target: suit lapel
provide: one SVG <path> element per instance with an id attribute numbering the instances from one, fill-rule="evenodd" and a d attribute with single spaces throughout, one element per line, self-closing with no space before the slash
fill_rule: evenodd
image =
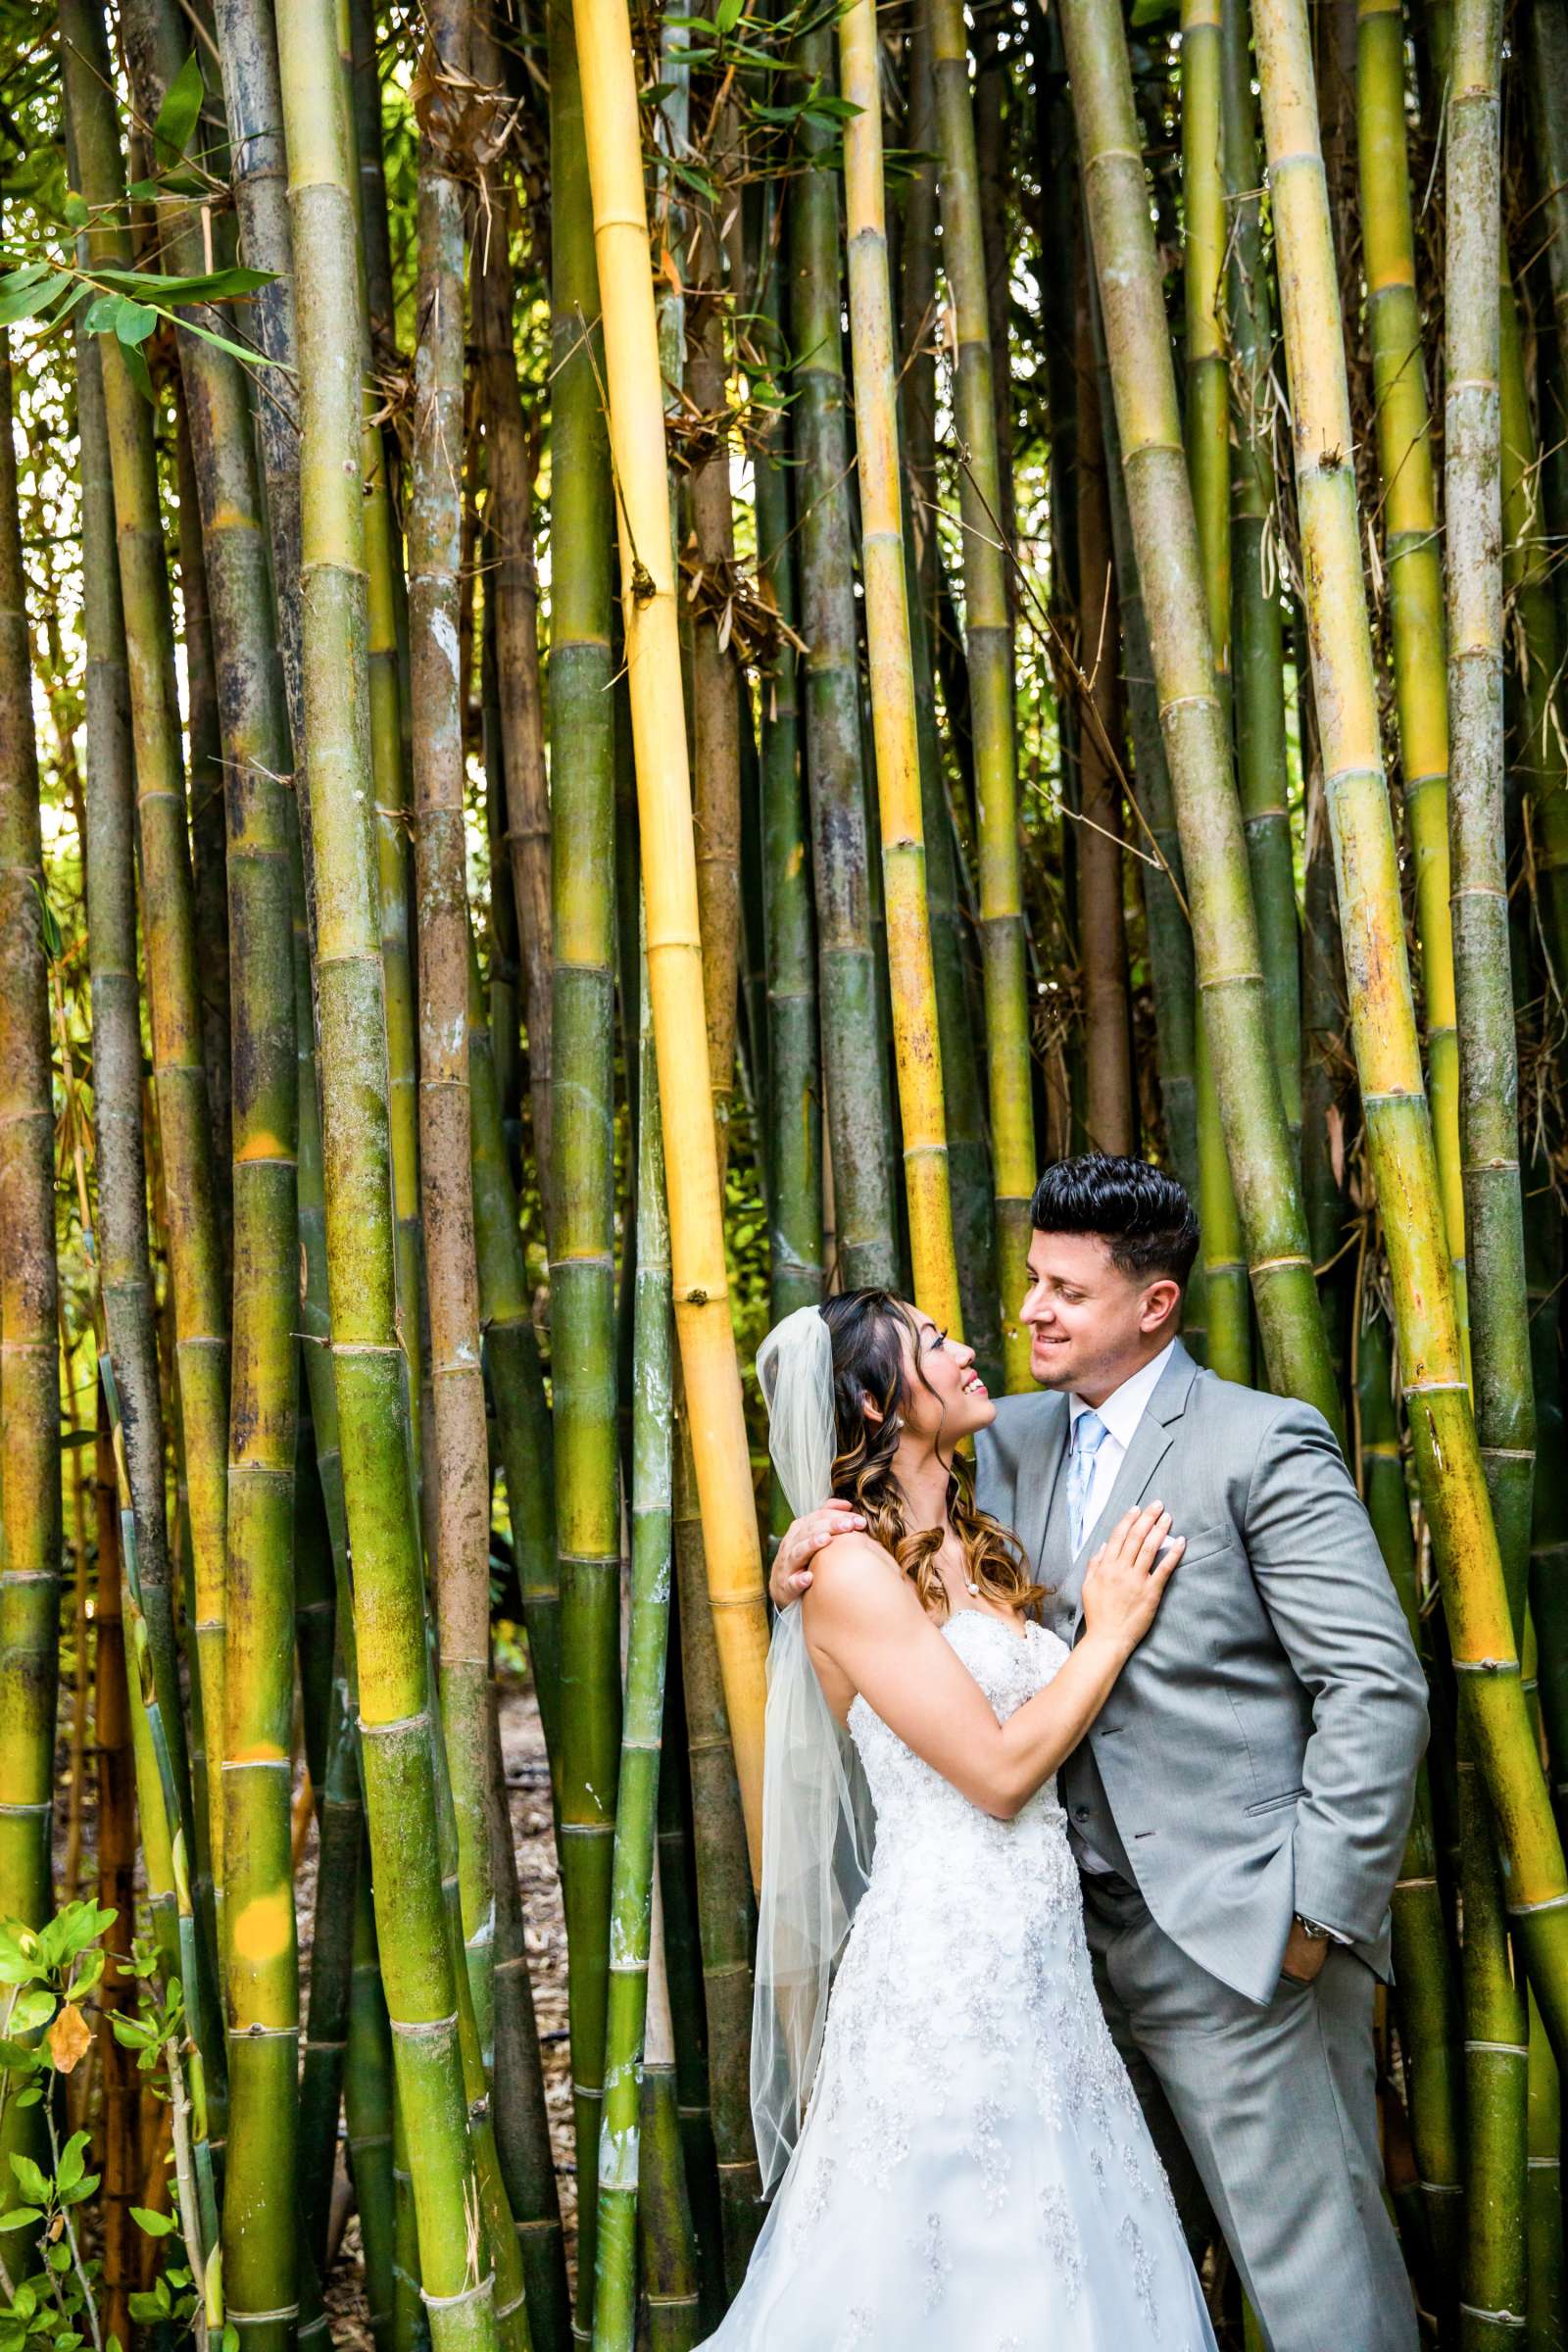
<path id="1" fill-rule="evenodd" d="M 1073 1601 L 1081 1618 L 1078 1596 L 1082 1581 L 1082 1565 L 1125 1511 L 1143 1501 L 1176 1436 L 1198 1367 L 1179 1340 L 1138 1425 L 1103 1508 L 1072 1564 Z"/>
<path id="2" fill-rule="evenodd" d="M 1046 1532 L 1054 1497 L 1064 1460 L 1069 1414 L 1065 1397 L 1052 1396 L 1042 1427 L 1020 1462 L 1015 1494 L 1015 1531 L 1031 1567 L 1048 1583 L 1053 1580 L 1045 1574 Z"/>

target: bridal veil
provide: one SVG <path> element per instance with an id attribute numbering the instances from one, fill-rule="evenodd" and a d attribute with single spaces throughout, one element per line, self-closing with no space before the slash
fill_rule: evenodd
<path id="1" fill-rule="evenodd" d="M 871 1869 L 875 1816 L 858 1755 L 827 1704 L 807 1647 L 802 1609 L 798 1604 L 777 1615 L 769 1648 L 765 1720 L 762 1852 L 751 2068 L 751 2100 L 763 2190 L 772 2190 L 794 2151 L 818 2060 L 833 1968 Z M 756 1362 L 768 1412 L 770 1455 L 792 1512 L 799 1518 L 830 1500 L 836 1442 L 830 1333 L 817 1307 L 808 1305 L 787 1316 L 767 1335 Z"/>

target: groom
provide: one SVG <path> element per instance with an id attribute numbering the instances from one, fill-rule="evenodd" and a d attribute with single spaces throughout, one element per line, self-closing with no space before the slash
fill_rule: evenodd
<path id="1" fill-rule="evenodd" d="M 1023 1321 L 1032 1332 L 1031 1368 L 1044 1393 L 1005 1397 L 978 1442 L 978 1502 L 1018 1536 L 1049 1594 L 1047 1619 L 1069 1643 L 1078 1631 L 1085 1562 L 1126 1508 L 1159 1498 L 1187 1548 L 1153 1625 L 1057 1786 L 1082 1873 L 1087 1928 L 1101 1995 L 1186 2216 L 1200 2208 L 1195 2175 L 1217 2216 L 1271 2352 L 1413 2352 L 1418 2332 L 1404 2269 L 1381 2194 L 1372 2035 L 1375 1980 L 1390 1978 L 1389 1912 L 1427 1732 L 1425 1683 L 1369 1522 L 1328 1426 L 1313 1407 L 1230 1384 L 1198 1367 L 1179 1340 L 1182 1295 L 1199 1249 L 1199 1227 L 1183 1187 L 1148 1163 L 1093 1153 L 1052 1165 L 1036 1188 Z M 774 1563 L 772 1596 L 784 1606 L 809 1583 L 808 1556 L 848 1523 L 847 1506 L 831 1505 L 791 1529 Z"/>

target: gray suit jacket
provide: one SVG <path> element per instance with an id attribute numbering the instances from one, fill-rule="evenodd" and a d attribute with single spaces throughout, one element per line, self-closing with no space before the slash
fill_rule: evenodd
<path id="1" fill-rule="evenodd" d="M 1368 1519 L 1329 1427 L 1314 1407 L 1229 1384 L 1198 1366 L 1179 1342 L 1150 1401 L 1100 1520 L 1076 1561 L 1067 1558 L 1061 1498 L 1069 1414 L 1066 1396 L 1043 1392 L 1000 1400 L 995 1424 L 977 1438 L 977 1501 L 1018 1536 L 1052 1596 L 1047 1618 L 1069 1642 L 1081 1628 L 1078 1591 L 1088 1554 L 1127 1506 L 1158 1496 L 1188 1544 L 1149 1635 L 1129 1661 L 1086 1743 L 1061 1773 L 1062 1800 L 1087 1823 L 1108 1803 L 1116 1842 L 1157 1923 L 1200 1965 L 1252 2001 L 1273 1996 L 1294 1912 L 1340 1930 L 1380 1976 L 1389 1976 L 1389 1905 L 1403 1850 L 1428 1726 L 1425 1681 Z"/>

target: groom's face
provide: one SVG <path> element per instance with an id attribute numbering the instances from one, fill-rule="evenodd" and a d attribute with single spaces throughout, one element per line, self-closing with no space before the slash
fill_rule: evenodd
<path id="1" fill-rule="evenodd" d="M 1079 1394 L 1092 1403 L 1110 1393 L 1170 1338 L 1177 1293 L 1173 1283 L 1133 1279 L 1116 1267 L 1105 1241 L 1094 1236 L 1052 1234 L 1034 1231 L 1028 1260 L 1029 1287 L 1019 1316 L 1031 1333 L 1031 1374 L 1044 1388 Z"/>

